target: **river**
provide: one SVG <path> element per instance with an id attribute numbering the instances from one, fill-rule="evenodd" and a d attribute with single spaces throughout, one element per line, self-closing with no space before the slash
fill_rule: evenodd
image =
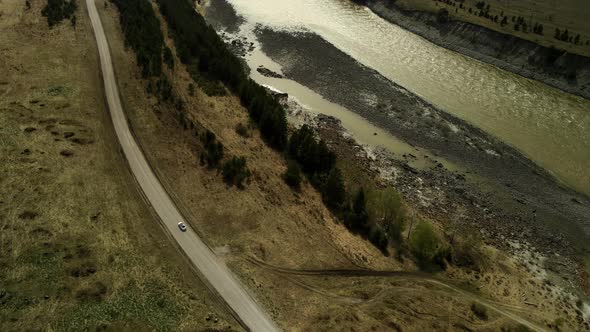
<path id="1" fill-rule="evenodd" d="M 588 196 L 590 192 L 590 100 L 568 94 L 539 82 L 533 81 L 437 46 L 380 18 L 364 7 L 356 5 L 347 0 L 255 0 L 227 0 L 245 21 L 241 26 L 242 34 L 261 26 L 293 33 L 305 31 L 314 33 L 361 63 L 441 109 L 483 130 L 516 149 L 570 187 Z"/>

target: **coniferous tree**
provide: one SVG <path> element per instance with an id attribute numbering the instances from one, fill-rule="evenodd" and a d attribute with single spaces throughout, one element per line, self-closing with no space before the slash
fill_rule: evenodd
<path id="1" fill-rule="evenodd" d="M 368 221 L 369 217 L 366 208 L 366 202 L 365 193 L 362 187 L 355 196 L 353 204 L 352 217 L 352 228 L 358 231 L 363 233 L 367 233 L 368 229 Z"/>
<path id="2" fill-rule="evenodd" d="M 344 185 L 343 177 L 341 171 L 336 167 L 332 169 L 329 175 L 322 191 L 322 196 L 325 203 L 329 208 L 337 210 L 337 209 L 341 208 L 346 198 L 346 193 Z"/>

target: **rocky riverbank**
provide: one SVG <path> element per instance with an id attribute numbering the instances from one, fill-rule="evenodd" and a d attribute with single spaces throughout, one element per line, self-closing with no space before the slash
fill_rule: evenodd
<path id="1" fill-rule="evenodd" d="M 443 23 L 439 23 L 435 15 L 431 13 L 404 10 L 396 6 L 394 2 L 382 0 L 368 0 L 364 4 L 377 15 L 438 45 L 525 77 L 539 81 L 564 91 L 590 99 L 590 58 L 547 47 L 541 46 L 535 43 L 469 23 L 457 21 L 450 21 Z"/>
<path id="2" fill-rule="evenodd" d="M 545 227 L 535 222 L 530 215 L 516 211 L 508 212 L 489 205 L 490 196 L 482 191 L 480 187 L 460 172 L 447 169 L 437 160 L 429 156 L 419 157 L 411 153 L 398 156 L 384 149 L 359 144 L 347 131 L 336 118 L 322 114 L 315 114 L 307 110 L 294 99 L 270 88 L 271 92 L 281 97 L 281 102 L 288 112 L 289 122 L 298 127 L 306 123 L 336 152 L 339 159 L 344 162 L 351 163 L 382 186 L 394 186 L 403 196 L 405 201 L 420 214 L 442 223 L 449 228 L 462 229 L 466 227 L 479 231 L 487 244 L 508 253 L 531 272 L 559 289 L 572 289 L 572 285 L 579 285 L 588 292 L 585 285 L 587 281 L 582 267 L 568 254 L 570 245 L 566 237 L 560 234 L 547 235 L 552 233 Z M 424 166 L 419 168 L 411 166 L 417 158 L 425 158 Z"/>
<path id="3" fill-rule="evenodd" d="M 505 211 L 512 211 L 553 230 L 544 235 L 565 233 L 576 248 L 584 247 L 586 232 L 590 231 L 590 199 L 561 185 L 547 172 L 532 162 L 518 151 L 476 127 L 430 104 L 371 69 L 361 64 L 315 34 L 305 33 L 292 34 L 259 27 L 256 34 L 262 49 L 268 56 L 281 65 L 281 73 L 287 78 L 295 81 L 315 91 L 331 102 L 341 105 L 410 145 L 429 151 L 435 159 L 443 158 L 463 169 L 465 173 L 477 179 L 480 192 L 485 192 L 487 202 L 483 207 L 493 207 Z M 451 184 L 444 185 L 442 180 L 441 187 L 452 190 Z M 522 224 L 519 220 L 508 219 L 516 224 Z"/>
<path id="4" fill-rule="evenodd" d="M 357 164 L 367 172 L 377 175 L 396 187 L 410 204 L 423 213 L 437 219 L 469 224 L 480 229 L 494 246 L 510 251 L 511 243 L 528 243 L 534 250 L 551 259 L 568 260 L 567 268 L 560 269 L 568 280 L 577 278 L 577 266 L 570 257 L 586 254 L 588 233 L 590 229 L 590 198 L 560 185 L 549 173 L 536 165 L 518 151 L 481 130 L 458 118 L 437 108 L 362 64 L 313 33 L 291 33 L 258 26 L 249 38 L 256 39 L 255 46 L 280 66 L 280 75 L 312 90 L 331 102 L 342 106 L 390 133 L 409 145 L 428 152 L 428 157 L 413 153 L 393 156 L 385 150 L 360 146 L 343 129 L 338 120 L 324 116 L 314 117 L 289 105 L 291 122 L 311 121 L 325 140 L 329 142 L 339 155 Z M 228 34 L 223 37 L 229 45 L 239 44 L 244 46 L 235 53 L 246 57 L 252 42 L 245 40 L 243 36 Z M 460 166 L 453 170 L 440 163 L 443 159 Z M 273 78 L 276 73 L 260 68 L 259 74 Z M 218 30 L 226 31 L 222 20 L 217 20 Z M 259 63 L 251 62 L 252 69 L 258 68 Z M 283 98 L 289 103 L 293 103 L 292 98 Z M 292 116 L 299 112 L 304 117 Z M 414 167 L 416 163 L 427 166 Z M 233 43 L 236 38 L 243 41 Z"/>

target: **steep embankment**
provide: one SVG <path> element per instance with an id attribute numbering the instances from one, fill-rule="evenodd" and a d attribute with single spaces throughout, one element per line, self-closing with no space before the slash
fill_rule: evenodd
<path id="1" fill-rule="evenodd" d="M 409 11 L 401 9 L 392 2 L 381 0 L 368 0 L 364 4 L 375 13 L 383 18 L 408 30 L 438 45 L 526 77 L 540 81 L 557 88 L 570 93 L 590 98 L 590 58 L 556 49 L 545 47 L 523 39 L 491 30 L 474 24 L 458 21 L 451 21 L 444 23 L 439 23 L 435 14 L 417 11 Z"/>

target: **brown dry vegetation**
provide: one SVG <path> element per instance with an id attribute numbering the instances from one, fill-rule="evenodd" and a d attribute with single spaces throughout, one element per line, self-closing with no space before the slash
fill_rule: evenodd
<path id="1" fill-rule="evenodd" d="M 235 127 L 249 122 L 247 113 L 235 96 L 208 97 L 197 87 L 195 95 L 189 93 L 191 80 L 184 66 L 177 60 L 173 70 L 165 69 L 172 81 L 174 93 L 185 101 L 187 116 L 196 125 L 194 130 L 182 128 L 172 105 L 161 103 L 146 91 L 147 82 L 142 79 L 132 51 L 124 48 L 117 10 L 114 6 L 105 6 L 99 1 L 98 6 L 110 44 L 123 101 L 133 129 L 152 165 L 192 225 L 237 274 L 278 323 L 287 330 L 456 330 L 467 329 L 491 331 L 519 325 L 503 315 L 490 311 L 485 322 L 477 317 L 472 310 L 473 298 L 425 280 L 399 277 L 306 276 L 271 268 L 275 266 L 297 269 L 338 269 L 417 270 L 411 261 L 400 262 L 392 257 L 387 257 L 362 238 L 353 235 L 326 210 L 318 193 L 306 182 L 299 193 L 293 192 L 281 179 L 286 167 L 283 156 L 265 145 L 256 130 L 246 137 L 236 133 Z M 502 254 L 490 249 L 490 258 L 500 261 L 487 271 L 479 272 L 452 269 L 445 275 L 475 292 L 479 289 L 487 297 L 510 304 L 508 309 L 536 322 L 550 322 L 561 315 L 561 309 L 549 304 L 549 309 L 529 308 L 522 302 L 534 295 L 537 287 L 530 274 Z M 244 191 L 227 186 L 218 172 L 199 165 L 199 156 L 203 148 L 196 134 L 210 129 L 225 146 L 225 158 L 244 155 L 253 174 Z M 166 37 L 166 44 L 174 51 L 174 44 Z M 163 23 L 164 36 L 169 35 Z M 266 263 L 259 264 L 250 258 Z"/>
<path id="2" fill-rule="evenodd" d="M 459 1 L 454 7 L 438 1 L 430 0 L 399 0 L 395 3 L 405 9 L 431 12 L 436 13 L 442 8 L 448 8 L 450 18 L 471 23 L 529 40 L 547 47 L 551 46 L 581 55 L 590 56 L 590 46 L 585 44 L 590 38 L 590 22 L 588 18 L 590 14 L 590 7 L 585 0 L 566 0 L 562 1 L 548 0 L 521 0 L 515 1 L 485 0 L 486 6 L 490 4 L 490 14 L 500 16 L 497 24 L 484 17 L 480 17 L 469 13 L 467 9 L 472 8 L 474 12 L 479 11 L 476 7 L 476 3 L 482 0 L 466 0 L 463 4 L 465 10 L 459 8 Z M 554 38 L 555 28 L 562 30 L 568 29 L 570 37 L 580 33 L 582 43 L 576 46 L 572 43 L 560 41 Z M 511 20 L 512 16 L 522 16 L 529 25 L 529 32 L 515 31 L 514 24 Z M 537 22 L 544 26 L 543 35 L 534 34 L 530 30 Z M 503 12 L 508 18 L 508 24 L 502 27 L 499 23 L 503 18 L 499 15 Z"/>
<path id="3" fill-rule="evenodd" d="M 182 256 L 169 240 L 137 190 L 117 143 L 103 98 L 96 47 L 84 1 L 78 1 L 76 29 L 67 21 L 50 30 L 40 12 L 46 1 L 31 1 L 32 7 L 27 10 L 24 0 L 0 0 L 0 183 L 0 331 L 46 330 L 147 330 L 186 330 L 239 328 L 212 297 Z"/>

